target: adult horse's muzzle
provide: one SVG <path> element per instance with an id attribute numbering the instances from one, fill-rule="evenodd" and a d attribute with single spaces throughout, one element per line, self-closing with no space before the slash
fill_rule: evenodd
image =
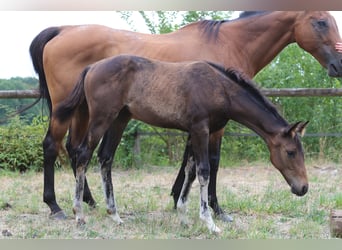
<path id="1" fill-rule="evenodd" d="M 341 53 L 338 57 L 331 60 L 329 62 L 327 66 L 328 74 L 331 77 L 342 77 L 342 55 Z"/>
<path id="2" fill-rule="evenodd" d="M 342 77 L 342 43 L 336 43 L 335 48 L 335 49 L 332 53 L 331 50 L 327 54 L 330 56 L 327 56 L 327 63 L 326 67 L 328 71 L 328 75 L 331 77 Z"/>

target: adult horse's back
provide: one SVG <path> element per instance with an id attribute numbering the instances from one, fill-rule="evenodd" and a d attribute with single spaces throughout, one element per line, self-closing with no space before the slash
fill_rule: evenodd
<path id="1" fill-rule="evenodd" d="M 78 76 L 85 66 L 104 58 L 119 54 L 132 54 L 167 61 L 207 60 L 222 64 L 226 67 L 234 67 L 243 71 L 251 78 L 272 60 L 285 47 L 291 43 L 296 42 L 305 50 L 312 54 L 327 70 L 330 76 L 342 76 L 342 54 L 335 51 L 335 44 L 341 41 L 334 18 L 327 12 L 311 11 L 305 12 L 263 12 L 232 21 L 201 21 L 188 25 L 181 29 L 171 33 L 162 35 L 152 35 L 113 29 L 99 25 L 67 26 L 52 28 L 42 31 L 33 41 L 31 45 L 31 55 L 34 66 L 39 75 L 41 95 L 47 98 L 51 112 L 70 93 L 76 82 Z M 54 189 L 54 164 L 58 151 L 69 125 L 60 126 L 52 119 L 43 144 L 44 152 L 44 201 L 49 205 L 52 214 L 63 217 L 63 213 L 56 201 Z M 210 205 L 217 215 L 222 215 L 223 211 L 218 204 L 216 194 L 216 179 L 218 166 L 220 142 L 222 131 L 211 135 L 209 149 L 213 157 L 210 159 L 211 169 L 209 189 L 210 197 Z M 75 172 L 74 146 L 78 145 L 87 128 L 78 124 L 87 124 L 88 119 L 87 112 L 80 111 L 76 113 L 71 123 L 71 139 L 67 145 L 68 151 L 72 158 L 72 164 Z M 113 147 L 111 139 L 116 128 L 110 128 L 104 137 L 99 152 L 100 164 L 112 164 Z M 184 171 L 182 167 L 173 189 L 174 197 L 178 198 L 184 178 Z M 86 184 L 85 189 L 84 200 L 93 206 L 95 203 Z M 79 128 L 76 132 L 75 127 Z"/>

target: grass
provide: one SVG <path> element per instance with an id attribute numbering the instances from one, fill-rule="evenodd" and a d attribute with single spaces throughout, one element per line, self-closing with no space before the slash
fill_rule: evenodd
<path id="1" fill-rule="evenodd" d="M 341 183 L 342 167 L 336 164 L 319 166 L 312 165 L 308 166 L 308 173 L 310 180 L 310 189 L 308 194 L 302 198 L 294 196 L 279 172 L 269 165 L 258 164 L 220 169 L 218 184 L 218 197 L 222 207 L 234 217 L 234 222 L 230 223 L 215 220 L 223 232 L 218 235 L 210 234 L 203 223 L 199 219 L 199 188 L 196 180 L 190 195 L 189 212 L 190 225 L 186 227 L 182 226 L 174 209 L 172 199 L 169 195 L 171 186 L 178 170 L 173 167 L 148 167 L 138 170 L 113 170 L 114 189 L 120 215 L 124 221 L 124 225 L 117 225 L 107 216 L 105 206 L 99 172 L 96 168 L 90 169 L 87 174 L 88 180 L 94 196 L 98 203 L 97 209 L 91 210 L 84 204 L 87 225 L 81 228 L 77 227 L 72 212 L 72 204 L 74 188 L 74 181 L 71 170 L 57 170 L 55 179 L 57 200 L 68 216 L 66 221 L 58 221 L 49 219 L 49 208 L 42 202 L 43 174 L 31 172 L 26 173 L 0 172 L 0 232 L 7 232 L 0 235 L 0 238 L 25 239 L 130 239 L 266 239 L 330 239 L 329 218 L 331 209 L 342 209 L 342 196 Z"/>

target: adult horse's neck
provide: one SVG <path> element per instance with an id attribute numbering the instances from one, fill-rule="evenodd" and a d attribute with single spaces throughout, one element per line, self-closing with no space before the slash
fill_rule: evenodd
<path id="1" fill-rule="evenodd" d="M 235 56 L 234 60 L 238 60 L 237 66 L 249 76 L 253 77 L 264 67 L 269 63 L 290 43 L 295 42 L 294 37 L 294 28 L 296 19 L 301 12 L 270 12 L 250 17 L 238 19 L 234 21 L 223 23 L 221 26 L 217 42 L 225 46 L 226 50 L 225 60 L 231 60 L 231 56 Z M 230 48 L 235 47 L 234 50 Z"/>

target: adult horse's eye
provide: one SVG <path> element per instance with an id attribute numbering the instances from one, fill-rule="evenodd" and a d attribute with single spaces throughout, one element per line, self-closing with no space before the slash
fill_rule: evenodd
<path id="1" fill-rule="evenodd" d="M 290 158 L 294 158 L 296 154 L 296 152 L 294 151 L 287 151 L 287 156 Z"/>
<path id="2" fill-rule="evenodd" d="M 328 24 L 326 20 L 319 20 L 316 22 L 316 26 L 321 29 L 329 27 L 328 26 Z"/>

